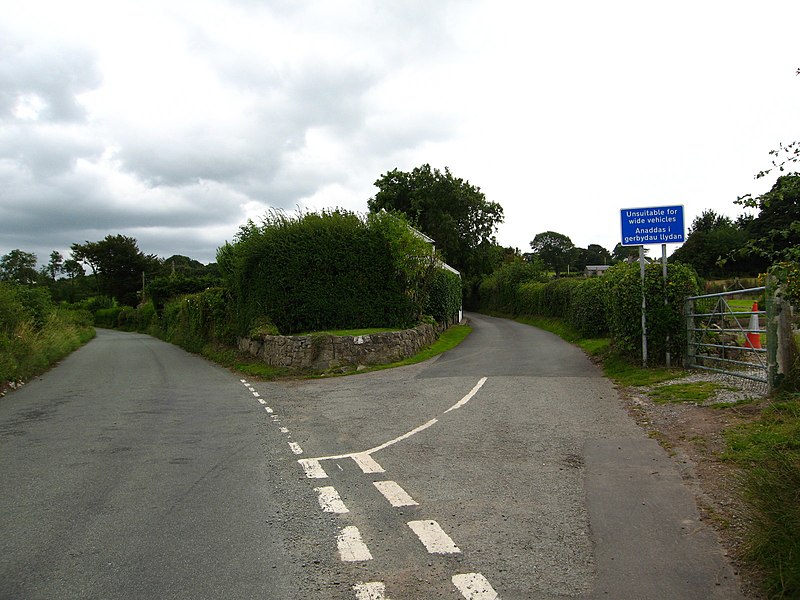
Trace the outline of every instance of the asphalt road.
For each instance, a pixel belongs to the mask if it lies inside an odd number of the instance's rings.
[[[439,598],[457,600],[574,598],[659,599],[737,599],[736,582],[712,531],[702,522],[671,460],[622,411],[615,389],[579,351],[548,333],[507,321],[470,314],[475,332],[457,349],[420,365],[341,378],[269,383],[250,381],[159,341],[143,335],[105,331],[49,373],[0,400],[0,598],[228,598],[393,600]]]

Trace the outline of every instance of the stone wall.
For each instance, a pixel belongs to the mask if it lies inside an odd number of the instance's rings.
[[[413,329],[391,332],[384,332],[360,336],[338,336],[323,334],[303,336],[263,336],[238,338],[239,349],[262,359],[267,365],[298,370],[309,370],[322,371],[335,368],[351,366],[385,364],[399,361],[414,355],[424,347],[433,343],[438,337],[441,329],[428,324],[423,324]]]

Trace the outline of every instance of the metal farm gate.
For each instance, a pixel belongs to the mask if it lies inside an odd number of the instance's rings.
[[[754,301],[751,310],[733,310],[728,301],[736,296],[760,297],[767,288],[758,287],[714,294],[687,297],[685,309],[688,344],[685,367],[716,372],[763,383],[771,387],[771,381],[767,347],[767,314],[767,310],[759,310]]]

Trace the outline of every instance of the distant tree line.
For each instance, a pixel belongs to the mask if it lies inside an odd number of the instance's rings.
[[[29,286],[35,285],[49,289],[52,299],[57,302],[76,303],[98,295],[123,305],[135,306],[147,296],[162,305],[165,300],[180,293],[190,293],[219,283],[220,275],[216,264],[205,265],[186,256],[177,255],[164,259],[141,252],[135,238],[122,235],[109,235],[98,241],[71,244],[71,257],[66,260],[58,250],[51,252],[47,264],[37,269],[38,257],[33,253],[15,249],[0,258],[0,281]]]

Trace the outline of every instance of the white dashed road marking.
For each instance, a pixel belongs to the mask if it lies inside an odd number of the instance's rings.
[[[337,538],[337,544],[342,562],[357,562],[370,560],[373,558],[366,544],[362,541],[360,533],[357,527],[353,526],[348,526],[341,531]]]
[[[324,479],[329,477],[321,465],[321,461],[352,458],[365,474],[386,472],[371,455],[408,438],[436,424],[439,420],[435,418],[422,425],[385,443],[364,452],[297,460],[308,478]],[[436,521],[409,521],[408,525],[431,554],[456,554],[462,552]],[[337,545],[341,560],[345,562],[358,562],[372,560],[372,555],[363,540],[357,527],[349,526],[342,529],[337,538]],[[499,596],[484,576],[478,573],[453,575],[452,582],[466,600],[499,600]],[[372,483],[393,507],[413,506],[419,504],[395,481],[378,481]],[[327,513],[344,514],[350,512],[333,486],[315,487],[321,509]],[[357,600],[389,600],[385,595],[385,584],[381,582],[370,582],[353,585]],[[444,412],[448,413],[462,407],[477,393],[486,381],[485,376],[458,402]],[[258,392],[244,378],[239,381],[244,384],[261,405],[266,405]],[[294,454],[302,454],[303,450],[297,442],[289,441],[289,447]],[[280,423],[272,408],[263,406],[275,423]],[[280,431],[291,439],[288,428],[280,426]]]
[[[304,469],[307,478],[328,478],[327,474],[322,467],[319,461],[315,459],[301,459],[298,461]]]
[[[436,521],[426,520],[424,521],[413,521],[406,523],[425,546],[429,553],[434,554],[454,554],[462,552]]]
[[[353,588],[356,593],[356,600],[391,600],[385,597],[385,584],[381,582],[373,582],[369,583],[360,583],[353,586]]]
[[[320,506],[324,512],[342,514],[348,513],[349,511],[341,499],[336,489],[332,486],[315,488],[315,490],[318,494],[318,500]]]
[[[364,474],[375,473],[382,473],[386,471],[367,453],[357,454],[351,455]]]
[[[499,600],[499,596],[492,587],[483,575],[476,573],[469,573],[452,576],[453,583],[465,599],[470,600]]]
[[[393,481],[377,481],[372,483],[383,495],[388,500],[392,506],[397,507],[419,505],[400,485]]]

